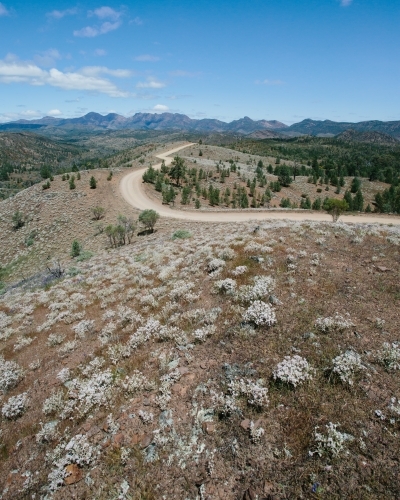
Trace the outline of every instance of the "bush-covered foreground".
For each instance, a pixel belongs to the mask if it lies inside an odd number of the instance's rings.
[[[191,499],[396,498],[400,497],[399,442],[400,407],[399,270],[400,231],[396,227],[276,222],[261,224],[181,224],[147,236],[128,246],[114,249],[77,264],[76,273],[43,290],[6,292],[0,299],[0,478],[1,498]],[[191,238],[170,237],[178,231],[187,231]]]

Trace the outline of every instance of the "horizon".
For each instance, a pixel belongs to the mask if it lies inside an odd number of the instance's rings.
[[[400,95],[397,89],[400,69],[393,64],[400,41],[397,25],[400,19],[400,5],[393,0],[361,2],[357,0],[307,0],[272,3],[253,0],[246,2],[222,0],[216,5],[208,0],[200,0],[194,7],[178,0],[161,3],[155,0],[139,2],[133,7],[122,6],[114,1],[103,3],[91,0],[78,5],[64,0],[55,5],[48,0],[40,0],[33,8],[20,0],[0,1],[0,25],[4,39],[0,56],[0,82],[3,100],[0,110],[0,123],[51,116],[57,118],[76,118],[91,111],[105,115],[112,112],[125,116],[141,113],[180,113],[196,119],[209,118],[229,122],[249,115],[254,120],[277,120],[289,125],[306,119],[340,121],[355,123],[368,120],[395,121],[400,119]]]

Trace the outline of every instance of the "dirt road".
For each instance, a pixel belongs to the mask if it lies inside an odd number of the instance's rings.
[[[266,209],[262,211],[249,209],[241,210],[220,211],[220,212],[202,210],[190,211],[181,211],[162,204],[159,200],[150,197],[144,192],[142,178],[146,168],[141,169],[130,172],[121,179],[120,184],[120,192],[127,203],[140,210],[153,209],[157,211],[161,216],[166,217],[193,221],[216,222],[230,222],[255,220],[283,220],[283,219],[295,221],[331,221],[332,217],[325,213],[284,211],[271,211]],[[370,223],[393,224],[400,224],[400,217],[361,214],[359,215],[345,215],[341,216],[340,220],[347,223]],[[192,143],[187,144],[158,155],[156,157],[164,161],[167,166],[172,163],[174,154],[183,149],[192,145]],[[161,163],[154,166],[155,169],[160,169]]]

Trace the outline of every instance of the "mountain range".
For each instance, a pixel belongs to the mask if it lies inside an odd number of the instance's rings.
[[[334,136],[342,133],[350,129],[356,132],[365,132],[385,134],[394,138],[400,140],[400,121],[393,121],[385,122],[376,120],[353,123],[349,122],[336,122],[329,120],[324,121],[307,119],[289,126],[277,120],[253,120],[246,116],[228,123],[215,119],[193,119],[183,114],[173,113],[137,113],[129,118],[115,113],[110,113],[104,116],[98,113],[91,112],[81,117],[75,118],[62,118],[46,117],[35,120],[20,120],[0,125],[0,130],[25,129],[36,130],[46,128],[83,129],[91,131],[102,130],[121,130],[125,129],[138,130],[181,130],[195,132],[220,132],[244,135],[256,138],[279,138],[302,135],[323,136]]]

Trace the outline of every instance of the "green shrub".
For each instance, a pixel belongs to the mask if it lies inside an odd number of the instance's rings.
[[[175,231],[172,236],[173,241],[174,240],[177,239],[184,239],[189,238],[193,235],[187,230],[182,229]]]

